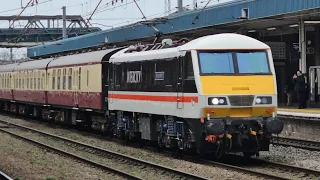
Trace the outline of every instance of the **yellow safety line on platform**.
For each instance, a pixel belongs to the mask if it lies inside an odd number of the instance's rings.
[[[279,111],[292,112],[307,113],[320,113],[320,109],[312,109],[314,110],[310,109],[293,109],[281,108],[276,109]]]

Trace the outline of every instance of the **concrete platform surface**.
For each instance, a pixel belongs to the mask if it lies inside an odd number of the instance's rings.
[[[313,108],[301,109],[286,107],[288,108],[278,108],[277,114],[279,115],[286,116],[290,116],[305,117],[316,118],[320,118],[320,108]]]

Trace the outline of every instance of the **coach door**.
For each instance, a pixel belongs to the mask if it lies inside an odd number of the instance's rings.
[[[183,65],[183,57],[179,57],[178,59],[178,63],[177,74],[178,72],[177,81],[177,107],[178,109],[182,109],[183,107],[183,68],[184,70]]]
[[[74,89],[74,103],[76,106],[79,105],[79,92],[81,83],[79,82],[81,81],[79,72],[80,72],[81,69],[77,70],[79,69],[75,68],[76,70],[74,74],[74,87],[73,85]]]

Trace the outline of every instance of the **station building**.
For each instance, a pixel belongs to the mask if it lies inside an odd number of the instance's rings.
[[[223,3],[202,9],[194,10],[188,10],[161,18],[98,32],[85,35],[52,42],[41,45],[28,48],[28,57],[36,59],[54,56],[58,54],[65,54],[111,47],[115,45],[120,46],[153,41],[155,37],[155,32],[151,25],[163,33],[162,38],[180,39],[185,37],[191,39],[206,35],[228,32],[243,34],[257,39],[266,43],[271,47],[276,71],[278,87],[278,99],[281,104],[285,102],[285,91],[288,81],[292,80],[293,75],[299,68],[310,79],[309,68],[313,66],[320,66],[320,0],[235,0],[227,3]],[[309,91],[314,93],[317,88],[314,84],[316,74],[308,81],[311,88]]]

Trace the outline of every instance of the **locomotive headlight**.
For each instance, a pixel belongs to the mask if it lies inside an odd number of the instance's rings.
[[[217,98],[212,98],[212,100],[211,101],[213,105],[215,105],[219,104],[219,99]]]
[[[208,98],[208,105],[227,105],[227,101],[225,97],[212,97]]]
[[[258,104],[260,105],[265,104],[272,104],[272,97],[270,96],[258,96],[255,101],[257,105]]]
[[[260,104],[262,100],[260,99],[262,98],[256,98],[256,104]]]
[[[261,100],[263,104],[266,104],[267,102],[267,98],[262,98],[262,100]]]

